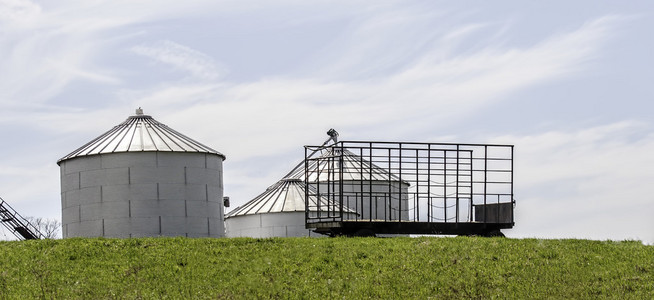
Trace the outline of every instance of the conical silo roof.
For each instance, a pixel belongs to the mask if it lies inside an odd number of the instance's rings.
[[[268,188],[265,192],[259,195],[245,204],[233,210],[226,215],[226,218],[245,215],[287,212],[305,212],[305,195],[306,185],[302,180],[294,178],[284,178]],[[320,207],[312,198],[310,206],[312,211],[318,211],[318,207],[323,211],[329,211],[329,202],[321,196],[320,201]],[[346,207],[343,209],[348,213],[355,213],[357,212]]]
[[[225,158],[223,154],[201,143],[196,141],[157,121],[149,115],[144,115],[142,109],[137,109],[135,114],[120,124],[60,159],[57,163],[73,158],[101,154],[127,152],[140,152],[151,151],[174,152],[187,152],[215,154]]]
[[[305,183],[298,179],[283,179],[266,189],[267,190],[244,205],[237,208],[226,215],[230,217],[241,215],[245,215],[265,213],[305,211]]]

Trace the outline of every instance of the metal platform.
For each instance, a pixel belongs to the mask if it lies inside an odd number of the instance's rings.
[[[502,236],[500,229],[509,229],[513,227],[515,223],[489,223],[475,222],[455,223],[433,222],[416,222],[410,221],[398,222],[376,221],[339,221],[335,222],[322,222],[309,224],[308,227],[314,229],[315,232],[331,236],[370,236],[374,234],[400,234],[449,235]]]
[[[305,146],[305,175],[306,227],[320,233],[334,235],[419,234],[483,235],[488,236],[502,235],[500,230],[514,227],[513,170],[513,145],[507,145],[422,143],[343,141],[327,146]],[[356,214],[343,212],[356,210]],[[307,211],[319,211],[311,215]],[[311,157],[317,151],[320,155]]]

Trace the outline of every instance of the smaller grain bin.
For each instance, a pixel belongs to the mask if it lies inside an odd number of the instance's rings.
[[[288,176],[269,187],[264,192],[245,204],[228,213],[225,218],[226,237],[254,237],[258,238],[279,237],[325,236],[305,229],[305,183],[299,178],[304,174],[299,169],[291,172]],[[328,208],[326,199],[321,199],[323,209]],[[346,210],[345,215],[355,214],[353,210]],[[312,210],[308,214],[315,215],[318,211]],[[315,203],[310,206],[317,207]]]
[[[222,165],[225,155],[182,134],[155,120],[138,109],[136,115],[130,116],[127,120],[57,161],[61,174],[62,224],[63,237],[116,237],[120,238],[162,236],[211,237],[224,237],[223,206],[223,174]]]

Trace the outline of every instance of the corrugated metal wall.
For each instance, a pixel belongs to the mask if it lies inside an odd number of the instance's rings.
[[[127,152],[119,153],[94,155],[70,159],[60,162],[62,193],[62,221],[63,237],[114,237],[177,236],[200,237],[224,237],[223,212],[223,182],[222,157],[216,154],[169,152]]]

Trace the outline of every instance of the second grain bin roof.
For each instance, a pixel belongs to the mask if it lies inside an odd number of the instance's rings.
[[[305,212],[305,191],[306,185],[302,180],[295,178],[284,178],[268,188],[265,192],[259,195],[245,204],[236,208],[227,214],[225,218],[247,215],[272,213],[293,212]],[[311,198],[310,202],[311,211],[328,211],[330,204],[324,197],[320,197],[320,205],[318,205],[315,199]],[[354,211],[344,206],[344,212],[349,213],[357,213]],[[332,210],[334,209],[332,204]]]
[[[227,217],[265,213],[305,211],[305,183],[298,179],[282,179],[270,187],[263,193],[259,195],[244,205],[235,209],[226,215]]]
[[[216,154],[225,158],[223,154],[178,132],[167,126],[157,121],[148,115],[144,115],[140,108],[136,110],[136,115],[131,116],[125,121],[62,158],[58,162],[78,157],[101,154],[125,152],[161,151],[165,152],[188,152]]]

